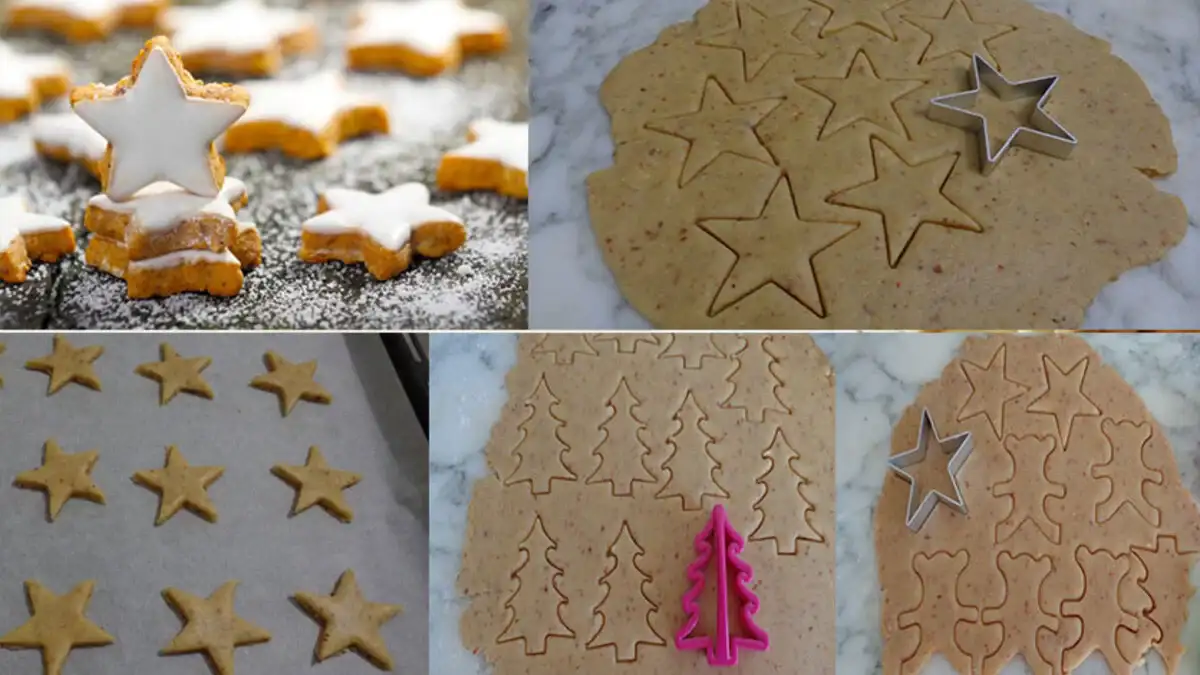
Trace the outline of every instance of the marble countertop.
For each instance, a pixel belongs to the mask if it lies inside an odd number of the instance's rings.
[[[531,42],[531,191],[538,195],[530,204],[530,325],[537,328],[584,329],[616,328],[643,329],[650,325],[622,298],[596,244],[588,221],[585,177],[613,163],[608,117],[597,96],[603,79],[624,56],[651,43],[663,28],[689,19],[708,0],[535,0]],[[1200,100],[1200,10],[1195,0],[1161,0],[1151,3],[1120,0],[1030,0],[1034,5],[1068,17],[1079,29],[1112,42],[1113,52],[1128,62],[1143,79],[1170,121],[1179,158],[1178,173],[1157,182],[1162,189],[1180,196],[1192,215],[1200,210]],[[1200,267],[1193,262],[1200,256],[1200,221],[1193,215],[1186,237],[1162,262],[1130,271],[1103,290],[1085,315],[1086,328],[1125,329],[1200,329]]]
[[[871,531],[874,505],[884,480],[892,426],[923,384],[936,378],[964,339],[962,335],[914,334],[828,334],[814,336],[837,372],[838,384],[837,620],[838,672],[866,675],[880,672],[879,592]],[[430,637],[431,661],[436,671],[467,675],[487,673],[483,659],[462,648],[457,625],[466,600],[457,599],[454,586],[460,563],[468,502],[473,481],[487,474],[483,448],[505,400],[504,375],[516,361],[515,335],[434,335],[431,343],[430,462]],[[1200,335],[1090,335],[1084,336],[1133,387],[1170,437],[1184,482],[1193,494],[1200,494],[1200,357]],[[1184,644],[1200,645],[1200,596],[1195,595],[1189,607],[1192,619],[1184,633]],[[1178,675],[1200,674],[1200,649],[1185,653]],[[1108,671],[1097,655],[1091,656],[1075,675],[1102,675]],[[927,675],[952,675],[948,663],[937,656],[923,672]],[[1165,669],[1155,653],[1138,675],[1163,675]],[[1018,659],[1005,669],[1006,675],[1026,674],[1028,670]],[[1200,584],[1200,574],[1193,572],[1193,584]]]

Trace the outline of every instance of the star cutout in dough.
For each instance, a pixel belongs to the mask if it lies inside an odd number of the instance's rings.
[[[364,597],[356,581],[354,570],[346,570],[337,581],[332,595],[326,596],[303,592],[296,593],[293,597],[305,612],[323,625],[316,645],[316,660],[320,662],[349,650],[353,649],[378,668],[389,671],[393,669],[393,661],[379,632],[381,627],[402,611],[402,606],[368,602]]]
[[[214,170],[214,164],[220,162],[212,142],[247,110],[248,98],[241,89],[198,84],[183,68],[178,56],[165,37],[151,39],[133,66],[132,74],[112,87],[80,88],[71,96],[75,113],[110,142],[111,162],[104,191],[115,201],[126,201],[142,188],[159,181],[169,182],[200,196],[215,198],[219,193],[221,180]],[[82,91],[87,97],[80,99],[75,96]]]
[[[158,381],[160,385],[160,405],[165,405],[173,399],[178,392],[185,392],[209,399],[213,399],[213,392],[200,373],[211,364],[211,357],[182,358],[168,343],[161,343],[160,348],[160,361],[144,363],[137,366],[135,372],[140,375]]]
[[[798,215],[788,178],[780,179],[759,216],[749,220],[716,219],[699,221],[698,225],[738,256],[710,306],[710,315],[715,315],[770,284],[775,284],[819,317],[825,317],[825,310],[813,261],[815,257],[857,228],[854,223],[822,222],[801,219]]]
[[[65,595],[57,596],[36,580],[26,580],[25,586],[31,617],[26,623],[0,638],[0,646],[9,649],[40,649],[43,655],[44,675],[60,675],[71,650],[76,647],[97,647],[114,643],[113,637],[84,615],[96,584],[91,580],[82,582]]]
[[[353,517],[353,512],[346,502],[342,491],[355,485],[361,480],[361,475],[350,472],[333,469],[328,466],[318,447],[312,446],[309,450],[305,466],[278,464],[271,468],[272,473],[296,489],[297,493],[290,516],[294,516],[319,503],[329,514],[344,522],[350,522]]]
[[[1066,449],[1075,416],[1100,416],[1101,410],[1081,391],[1086,376],[1088,361],[1086,357],[1082,359],[1065,372],[1048,356],[1043,356],[1043,363],[1046,380],[1046,390],[1025,409],[1030,412],[1054,415],[1059,439],[1059,447]]]
[[[78,497],[102,505],[106,503],[104,494],[92,479],[90,472],[98,460],[98,452],[93,450],[72,454],[63,453],[55,439],[47,439],[44,448],[43,466],[18,474],[13,484],[19,488],[40,490],[46,492],[49,521],[53,522],[69,498]]]
[[[859,51],[855,56],[844,78],[810,78],[798,81],[802,86],[815,92],[830,101],[833,106],[820,131],[818,140],[822,140],[860,121],[870,122],[885,130],[911,138],[895,107],[895,102],[926,84],[924,80],[897,80],[880,78],[865,52]]]
[[[712,77],[705,82],[699,111],[677,116],[664,118],[647,123],[648,129],[675,136],[688,142],[689,148],[681,173],[680,187],[685,185],[723,153],[733,154],[774,166],[775,161],[755,132],[754,127],[781,103],[782,99],[769,99],[735,104],[722,86]]]
[[[830,203],[879,213],[883,221],[889,262],[892,267],[896,267],[920,226],[925,223],[931,223],[945,227],[982,233],[982,227],[941,192],[959,157],[957,153],[944,155],[916,165],[910,164],[881,139],[871,138],[876,175],[875,180],[845,189],[827,198]]]
[[[817,56],[818,52],[796,36],[795,32],[811,9],[806,7],[775,16],[769,16],[743,1],[737,5],[738,27],[698,41],[698,44],[712,47],[734,49],[742,51],[745,80],[750,81],[761,71],[772,57],[782,54],[801,56]]]
[[[318,365],[316,360],[295,364],[285,359],[273,351],[269,351],[263,357],[269,372],[255,377],[250,383],[252,387],[277,394],[280,400],[282,414],[286,417],[294,407],[300,399],[314,403],[329,404],[332,400],[332,395],[313,379]]]
[[[47,373],[50,377],[47,395],[53,395],[69,383],[74,382],[98,391],[101,390],[101,383],[91,364],[103,354],[104,348],[98,345],[89,345],[76,349],[64,336],[56,335],[53,340],[53,350],[51,354],[26,362],[25,369]]]
[[[1018,398],[1029,389],[1025,386],[1008,379],[1006,375],[1006,346],[1002,344],[993,355],[985,367],[966,360],[961,361],[962,372],[972,387],[970,396],[959,411],[957,419],[961,421],[981,414],[985,416],[997,438],[1001,439],[1004,435],[1004,408],[1007,402]]]
[[[222,476],[224,468],[217,466],[191,466],[174,445],[167,447],[164,468],[137,471],[131,478],[134,482],[160,494],[160,503],[155,523],[156,527],[174,516],[181,508],[186,508],[209,522],[217,522],[218,514],[206,491],[208,487]]]
[[[974,21],[962,0],[954,0],[941,18],[913,15],[907,15],[902,18],[930,34],[931,40],[919,59],[919,63],[924,63],[949,54],[961,54],[970,58],[977,53],[986,55],[990,63],[997,62],[986,46],[988,40],[1015,30],[1013,26],[1001,24],[978,23]]]
[[[186,624],[166,648],[160,651],[160,655],[173,655],[203,652],[217,675],[234,675],[234,651],[236,647],[267,642],[272,638],[269,632],[236,616],[234,605],[234,595],[238,582],[232,580],[225,583],[205,599],[175,588],[165,589],[162,594],[168,604]]]
[[[908,0],[812,0],[813,3],[830,10],[832,14],[820,31],[820,36],[823,38],[853,26],[858,26],[872,30],[894,41],[896,37],[884,13]]]

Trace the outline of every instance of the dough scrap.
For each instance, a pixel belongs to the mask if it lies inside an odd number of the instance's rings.
[[[928,408],[941,434],[971,433],[974,450],[957,475],[967,509],[965,516],[940,503],[916,534],[904,525],[909,483],[887,475],[875,513],[875,542],[882,593],[883,675],[920,672],[933,653],[942,653],[959,672],[995,675],[1014,657],[1021,655],[1035,674],[1069,673],[1094,651],[1100,652],[1115,675],[1129,675],[1152,646],[1162,654],[1169,674],[1174,672],[1183,649],[1181,638],[1192,588],[1186,580],[1200,548],[1200,513],[1181,480],[1168,439],[1132,387],[1078,336],[1062,334],[1031,337],[1000,335],[968,338],[939,379],[925,386],[897,423],[891,440],[893,454],[914,445],[922,409]]]
[[[794,0],[712,0],[690,21],[666,28],[653,44],[626,57],[604,81],[599,97],[611,116],[614,164],[588,177],[589,211],[597,243],[625,298],[647,319],[663,328],[723,329],[951,328],[1042,329],[1078,327],[1098,290],[1127,270],[1156,261],[1181,240],[1188,224],[1184,204],[1148,179],[1174,172],[1177,159],[1168,121],[1137,74],[1101,41],[1023,0],[826,0],[802,5]],[[965,90],[972,53],[979,53],[1011,80],[1059,75],[1046,110],[1080,141],[1066,161],[1014,147],[990,176],[980,175],[977,134],[926,118],[931,98]],[[997,135],[1027,120],[1029,100],[1008,104],[980,95],[977,107]]]
[[[486,449],[491,474],[473,485],[458,593],[470,600],[460,620],[463,643],[491,663],[494,675],[557,675],[561,673],[633,671],[683,675],[706,668],[703,652],[676,650],[673,636],[685,623],[682,598],[689,585],[684,568],[695,557],[694,540],[717,503],[724,504],[732,525],[747,538],[741,558],[754,569],[753,587],[763,603],[753,619],[772,637],[768,652],[743,652],[739,672],[751,675],[792,671],[802,662],[806,673],[830,675],[834,668],[834,377],[825,357],[807,335],[585,334],[522,334],[516,364],[506,377],[508,397]],[[702,619],[694,634],[713,635],[715,610],[702,602]]]

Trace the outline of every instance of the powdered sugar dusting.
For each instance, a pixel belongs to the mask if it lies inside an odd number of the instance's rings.
[[[246,181],[250,201],[239,218],[257,222],[263,242],[263,265],[247,273],[241,294],[230,299],[191,294],[150,300],[127,300],[123,282],[81,262],[87,234],[79,226],[80,252],[58,265],[35,265],[26,285],[0,285],[0,325],[75,328],[188,328],[437,329],[526,326],[528,211],[525,203],[488,193],[450,194],[434,191],[431,203],[462,218],[469,236],[462,249],[439,260],[414,259],[413,267],[395,279],[378,283],[361,265],[307,264],[297,258],[301,222],[315,214],[317,194],[326,188],[342,186],[376,193],[409,180],[432,186],[441,154],[464,143],[468,123],[477,118],[517,119],[527,97],[523,59],[468,59],[459,73],[429,80],[413,80],[395,75],[350,73],[346,77],[346,88],[385,101],[392,116],[392,135],[345,143],[333,157],[311,164],[275,154],[227,155],[227,174]],[[0,184],[7,189],[25,188],[32,208],[80,225],[86,200],[98,191],[98,184],[79,167],[64,167],[30,156],[29,124],[23,122],[0,128]],[[142,40],[137,35],[120,34],[106,43],[69,48],[73,63],[90,79],[111,82],[125,73]],[[323,27],[324,56],[290,64],[279,77],[299,77],[341,64],[343,30],[354,3],[340,3],[317,15]],[[516,8],[521,0],[494,0],[492,9]]]

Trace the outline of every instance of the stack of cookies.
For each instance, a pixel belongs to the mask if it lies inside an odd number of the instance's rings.
[[[76,114],[108,141],[99,169],[103,193],[89,200],[84,225],[91,234],[85,254],[86,263],[126,280],[129,298],[145,298],[197,291],[222,296],[236,295],[242,287],[243,270],[260,264],[261,242],[255,223],[239,221],[236,211],[248,202],[244,183],[225,175],[225,165],[213,141],[246,112],[250,96],[236,85],[204,83],[193,79],[165,36],[149,40],[133,63],[131,74],[112,85],[88,85],[74,89],[70,98]]]

